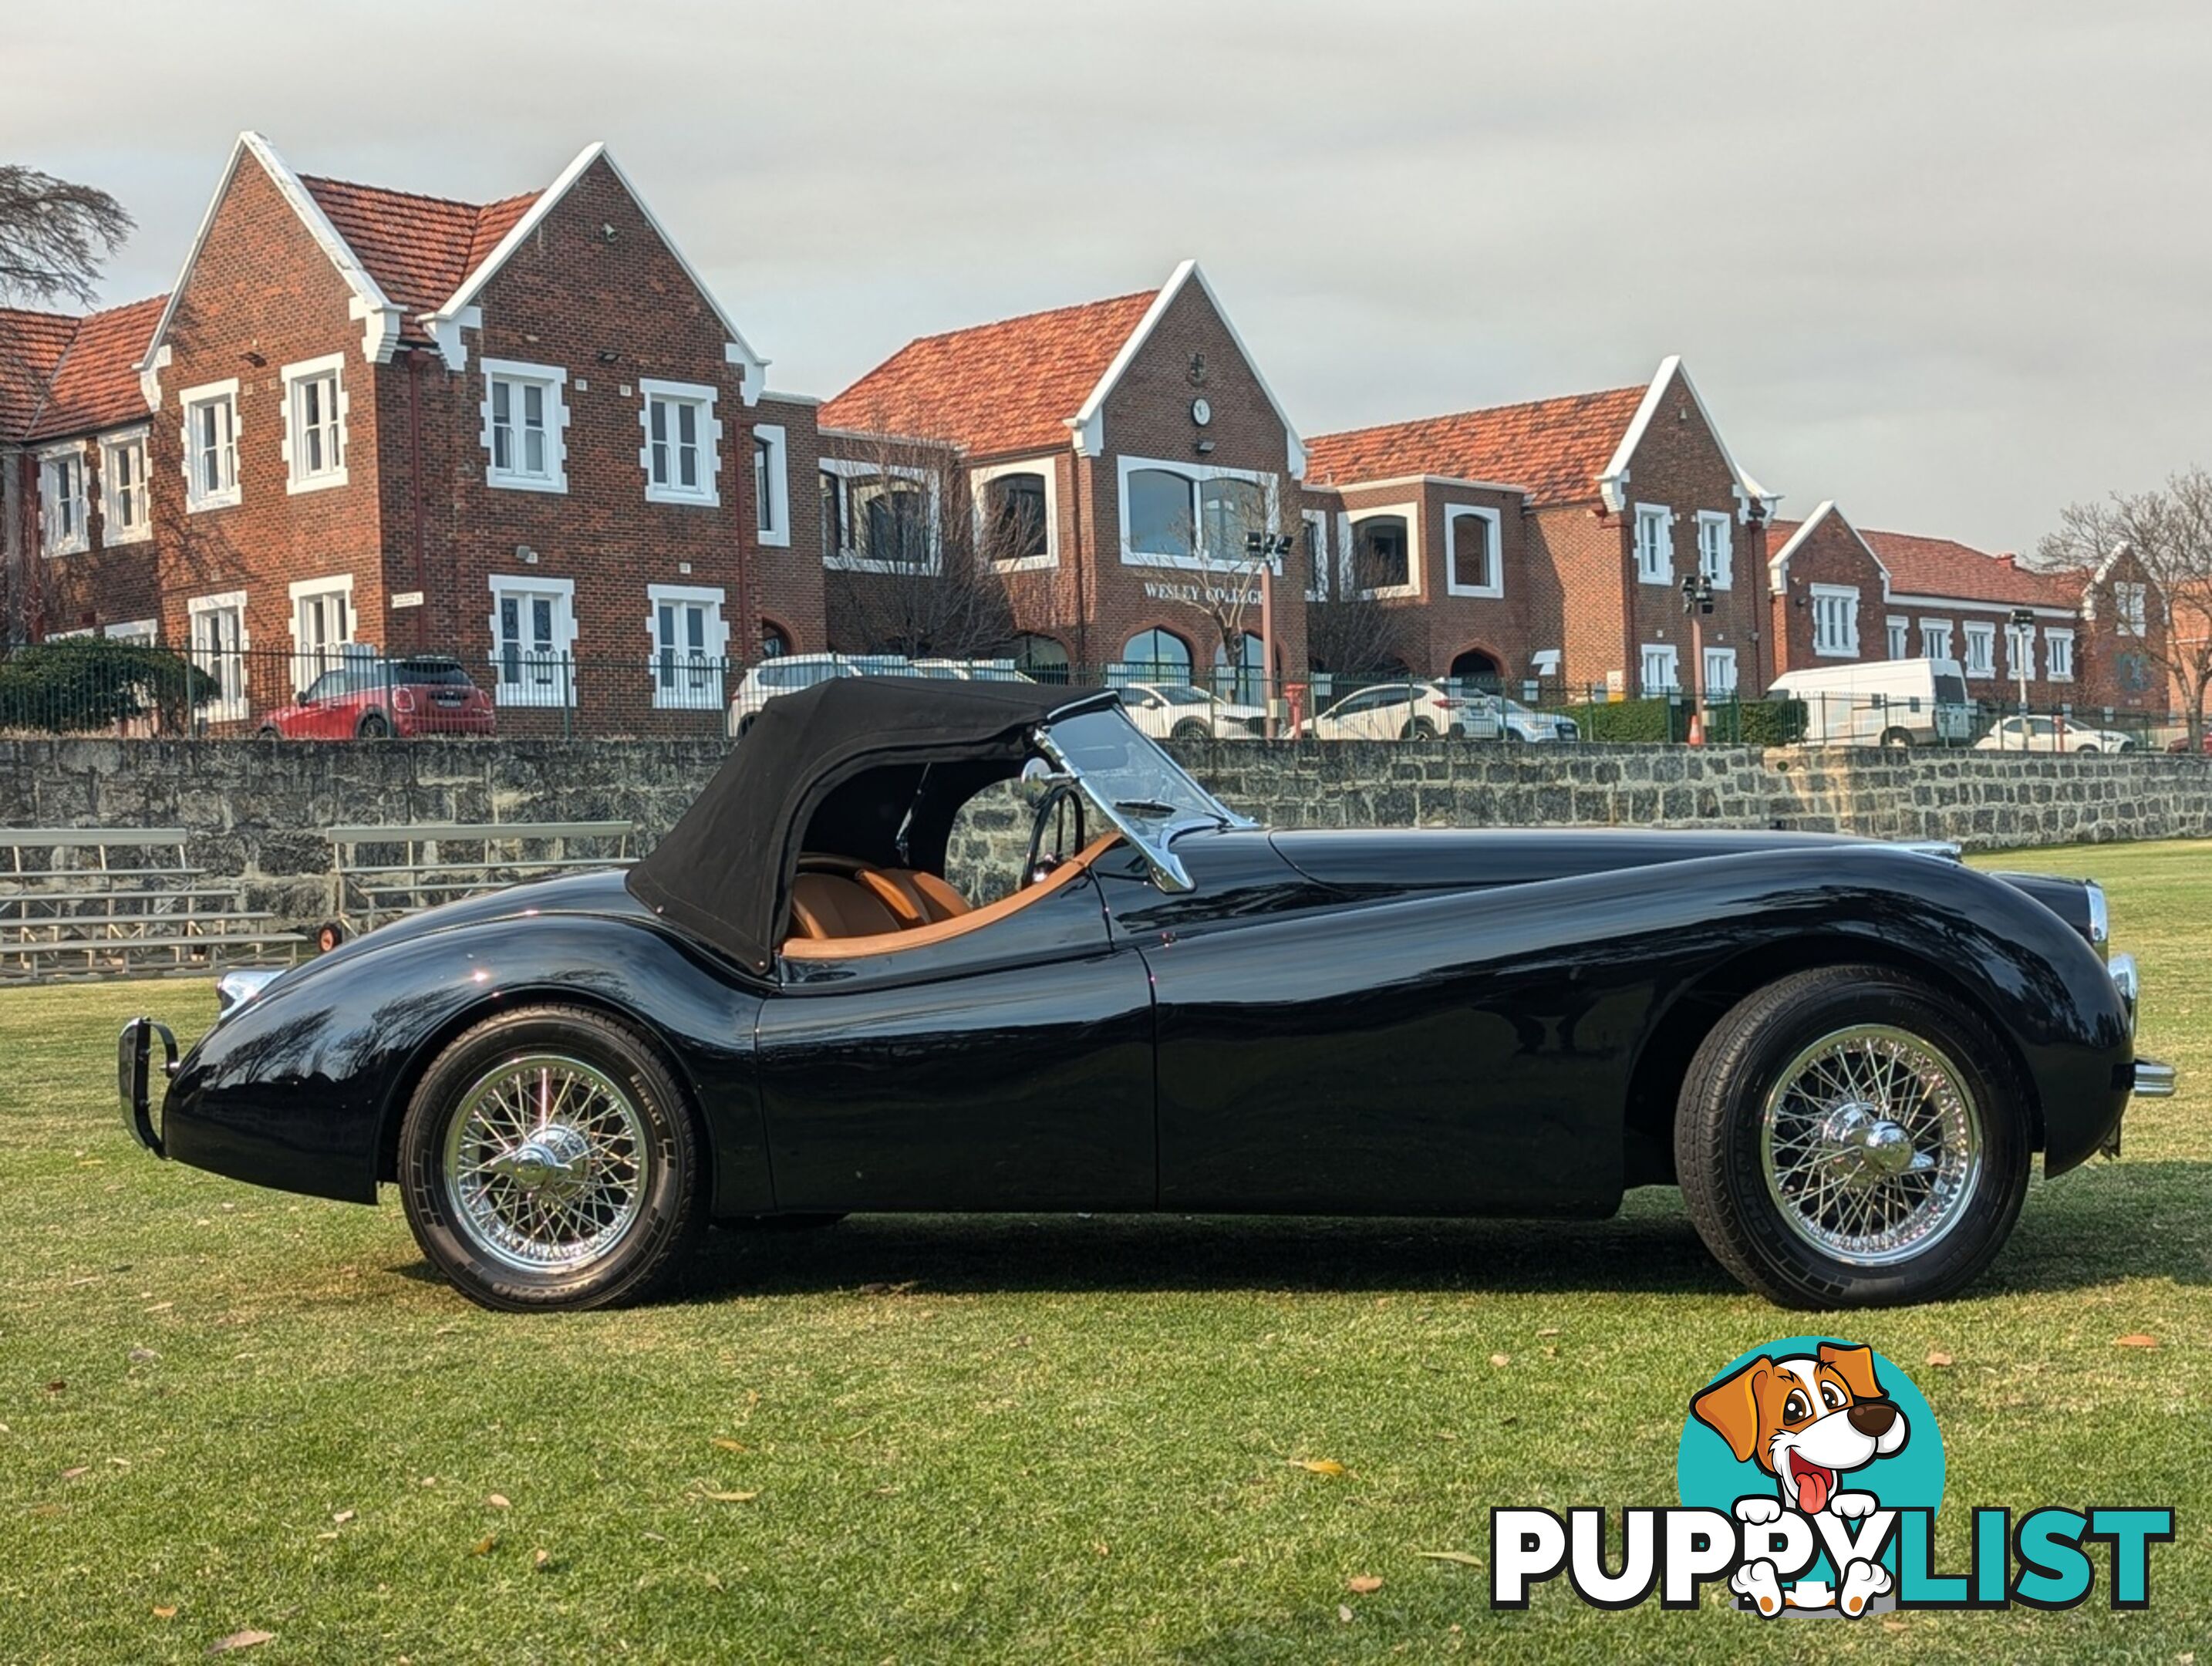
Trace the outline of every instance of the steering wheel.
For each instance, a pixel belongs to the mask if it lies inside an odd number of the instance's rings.
[[[1039,802],[1034,819],[1021,880],[1023,889],[1041,882],[1083,848],[1085,842],[1084,803],[1079,788],[1064,781],[1052,787]],[[1047,848],[1048,832],[1052,848]]]

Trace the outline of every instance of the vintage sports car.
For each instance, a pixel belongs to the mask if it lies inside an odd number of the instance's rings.
[[[168,1031],[142,1018],[119,1038],[124,1116],[154,1152],[264,1186],[368,1203],[394,1180],[423,1254],[468,1297],[506,1309],[587,1307],[641,1297],[672,1270],[707,1223],[822,1222],[854,1211],[1140,1211],[1605,1216],[1630,1186],[1680,1184],[1697,1229],[1729,1272],[1777,1302],[1835,1306],[1927,1299],[1963,1286],[1998,1254],[2021,1206],[2034,1152],[2053,1176],[2116,1147],[2130,1095],[2171,1093],[2173,1072],[2134,1053],[2135,969],[2107,952],[2105,898],[2091,884],[1973,872],[1942,853],[1844,838],[1765,833],[1544,830],[1267,831],[1223,806],[1129,721],[1112,690],[891,678],[834,680],[772,702],[689,812],[635,867],[529,884],[389,924],[258,986],[229,979],[227,1011],[180,1065]],[[984,792],[1034,798],[1025,859],[994,901],[961,894],[945,877],[961,810]]]

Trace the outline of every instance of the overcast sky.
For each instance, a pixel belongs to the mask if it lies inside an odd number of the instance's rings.
[[[110,274],[107,299],[125,301],[168,285],[237,129],[259,128],[299,169],[474,199],[543,185],[587,141],[604,138],[789,390],[830,395],[913,335],[1158,283],[1182,256],[1198,256],[1296,423],[1306,433],[1645,380],[1667,352],[1682,352],[1738,459],[1798,515],[1832,496],[1861,524],[1958,537],[1990,549],[2030,548],[2063,503],[2212,460],[2211,8],[2182,0],[1633,3],[1589,0],[1332,4],[1296,0],[1119,0],[1078,8],[971,0],[821,0],[801,5],[380,1],[374,7],[110,0],[98,9],[10,8],[0,156],[108,188],[140,222]]]

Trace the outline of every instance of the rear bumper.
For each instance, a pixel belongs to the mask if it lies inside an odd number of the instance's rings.
[[[157,1086],[153,1065],[153,1044],[158,1037],[163,1055],[158,1081],[162,1094],[178,1066],[179,1052],[173,1034],[165,1025],[143,1016],[124,1025],[118,1039],[118,1074],[122,1116],[126,1129],[139,1144],[157,1157],[167,1156],[161,1129],[155,1122],[154,1097]]]

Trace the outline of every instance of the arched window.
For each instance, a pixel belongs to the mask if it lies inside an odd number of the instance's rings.
[[[1240,652],[1237,662],[1232,665],[1226,650],[1217,647],[1214,658],[1215,690],[1224,698],[1240,704],[1256,705],[1265,702],[1268,682],[1265,644],[1260,635],[1247,631],[1237,639]]]
[[[1370,593],[1407,589],[1412,584],[1409,530],[1406,517],[1395,514],[1376,514],[1353,522],[1352,559],[1355,585],[1360,591]]]
[[[1036,682],[1065,684],[1070,681],[1070,662],[1066,648],[1054,638],[1036,634],[1021,634],[1013,640],[1012,655],[1017,668]]]
[[[1247,537],[1253,532],[1269,532],[1264,490],[1257,482],[1231,477],[1207,480],[1200,489],[1204,552],[1210,562],[1231,564],[1247,559]]]
[[[985,558],[994,561],[1028,560],[1048,554],[1046,480],[1042,473],[1018,472],[994,476],[983,487]]]
[[[880,483],[872,482],[852,491],[855,505],[865,515],[866,558],[878,562],[919,568],[928,565],[929,545],[927,499],[921,488],[896,482]]]
[[[1188,684],[1191,679],[1193,662],[1190,647],[1182,638],[1164,629],[1155,628],[1137,634],[1127,641],[1122,651],[1123,670],[1134,680]]]
[[[1485,594],[1502,593],[1502,582],[1499,574],[1498,520],[1496,514],[1468,508],[1450,510],[1447,521],[1449,588],[1453,593]]]
[[[791,653],[791,640],[787,632],[772,622],[763,619],[760,629],[760,655],[764,660],[781,657]]]

